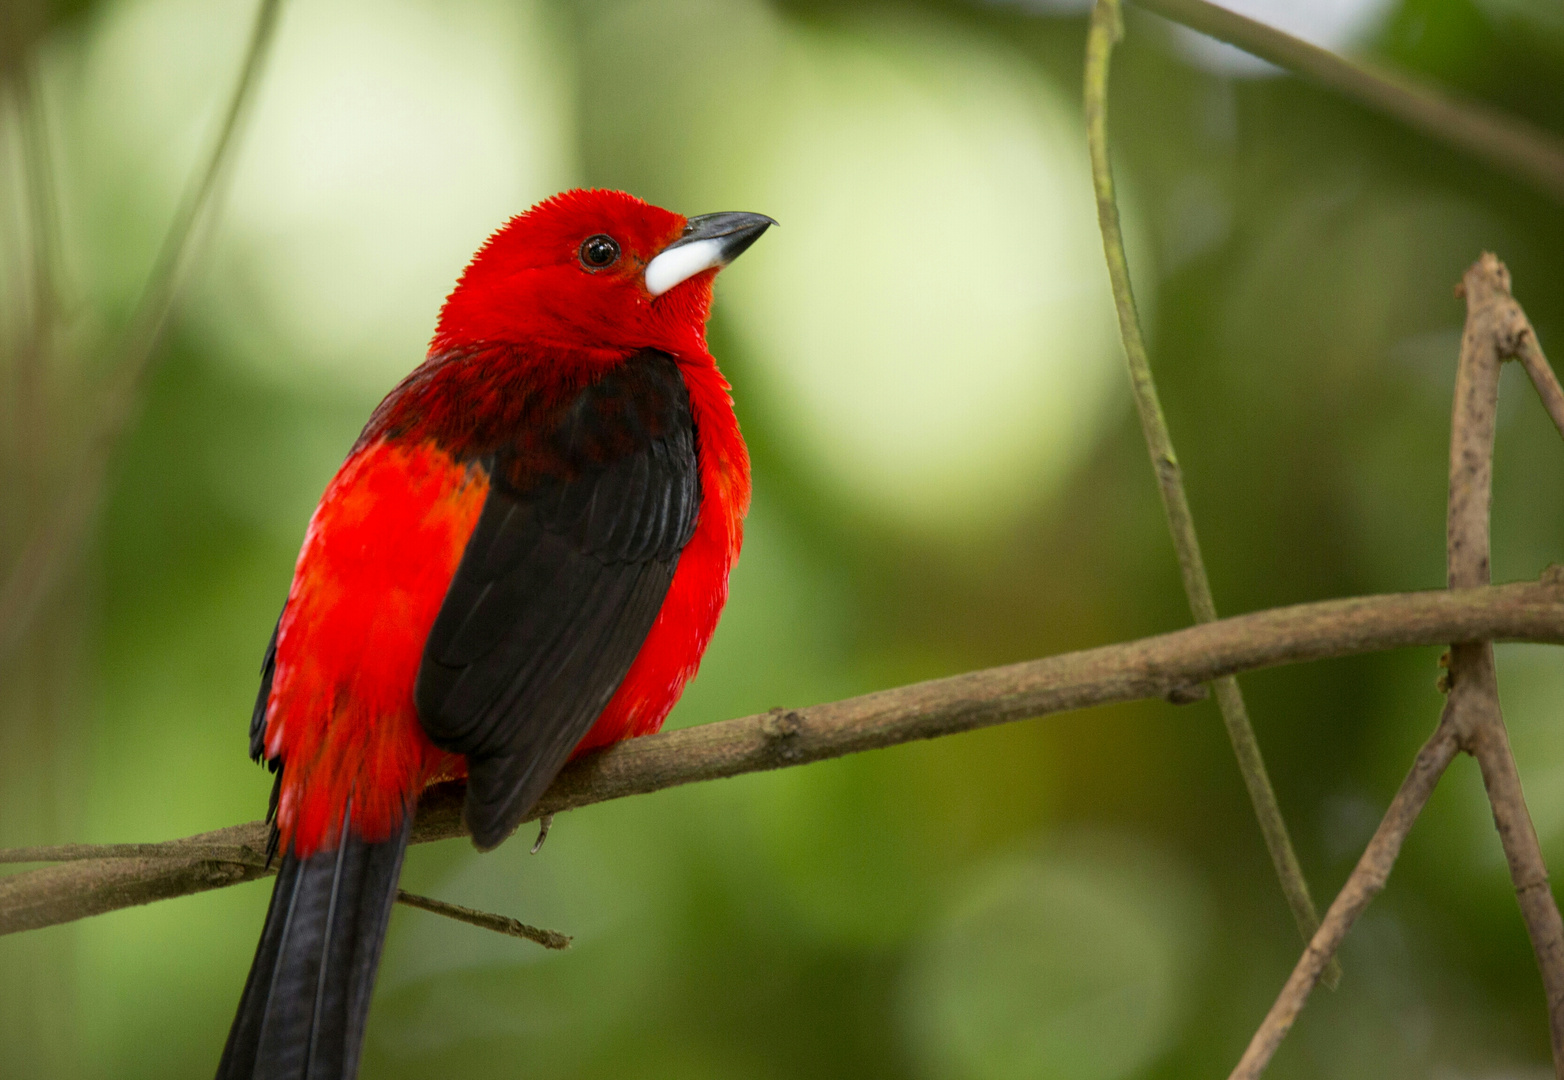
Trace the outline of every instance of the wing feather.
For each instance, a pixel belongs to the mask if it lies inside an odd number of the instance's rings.
[[[700,498],[694,432],[686,388],[671,357],[646,350],[583,391],[563,408],[552,431],[520,433],[517,446],[498,449],[484,463],[490,475],[490,492],[425,646],[415,691],[421,722],[434,744],[468,757],[467,822],[479,847],[491,847],[511,832],[540,796],[620,685],[663,604],[682,549],[693,533]]]

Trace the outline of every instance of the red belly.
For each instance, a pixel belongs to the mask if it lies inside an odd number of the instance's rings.
[[[419,725],[412,693],[424,643],[481,509],[489,484],[480,470],[462,467],[430,443],[409,447],[378,441],[350,456],[327,490],[309,526],[279,631],[277,661],[268,713],[266,752],[283,756],[285,766],[278,822],[285,848],[290,839],[300,857],[335,844],[335,832],[351,796],[355,831],[372,840],[384,839],[399,823],[405,806],[435,774],[452,771],[458,760],[432,746]]]

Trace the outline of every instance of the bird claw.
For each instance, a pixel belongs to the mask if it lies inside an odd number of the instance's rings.
[[[550,814],[541,818],[539,832],[536,840],[529,853],[535,856],[542,848],[550,830],[553,820],[554,815]]]

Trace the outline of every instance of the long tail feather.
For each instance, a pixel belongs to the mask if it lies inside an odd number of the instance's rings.
[[[217,1074],[217,1080],[351,1080],[356,1076],[372,989],[413,819],[410,812],[399,835],[374,844],[352,836],[345,822],[339,847],[301,860],[289,853],[283,857],[262,935]]]

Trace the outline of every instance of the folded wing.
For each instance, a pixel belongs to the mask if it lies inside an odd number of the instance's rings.
[[[680,552],[693,532],[701,498],[687,388],[670,356],[645,350],[554,410],[542,431],[529,431],[483,460],[491,481],[485,505],[426,643],[416,684],[416,702],[423,727],[437,747],[468,756],[467,824],[479,848],[496,846],[525,817],[618,688],[655,620],[672,581]]]

